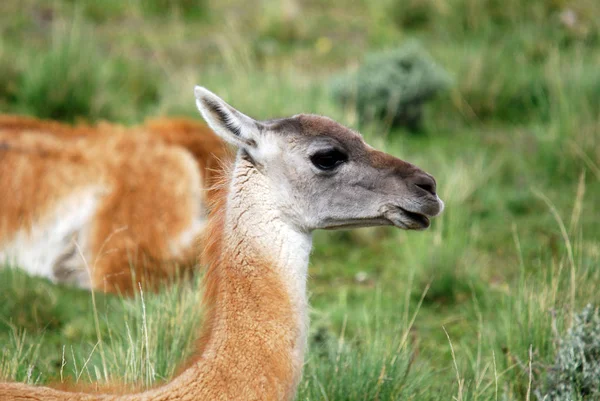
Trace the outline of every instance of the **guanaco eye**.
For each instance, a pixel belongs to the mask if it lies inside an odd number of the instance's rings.
[[[339,165],[349,160],[346,154],[338,150],[333,149],[316,153],[310,157],[311,162],[318,168],[322,170],[332,170]]]

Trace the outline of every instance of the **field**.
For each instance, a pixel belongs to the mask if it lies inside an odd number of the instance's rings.
[[[311,331],[308,356],[297,400],[540,400],[570,379],[552,373],[557,352],[576,315],[587,305],[600,306],[600,28],[600,3],[594,0],[344,0],[228,1],[155,0],[53,1],[7,0],[0,2],[0,113],[18,113],[73,122],[107,120],[134,124],[149,116],[176,115],[200,118],[193,101],[193,84],[202,84],[257,120],[308,112],[326,115],[361,131],[370,144],[413,163],[434,175],[447,209],[426,232],[406,232],[391,228],[316,233],[310,268]],[[122,382],[141,388],[168,380],[189,353],[203,314],[196,305],[201,294],[201,267],[194,281],[168,286],[157,294],[143,293],[132,299],[74,290],[7,268],[0,270],[0,379],[40,384],[57,381]],[[452,77],[452,87],[426,106],[423,129],[415,133],[380,122],[361,124],[354,109],[339,107],[330,96],[331,77],[357,66],[367,54],[417,40]],[[600,388],[576,393],[575,399],[600,399]]]

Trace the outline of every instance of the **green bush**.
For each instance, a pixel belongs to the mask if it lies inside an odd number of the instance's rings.
[[[147,113],[149,108],[155,105],[159,98],[159,80],[155,68],[121,56],[115,56],[104,49],[96,39],[92,29],[76,20],[65,26],[57,24],[53,26],[51,45],[43,51],[11,52],[11,58],[17,58],[21,61],[18,66],[10,61],[7,52],[0,62],[0,71],[6,72],[0,79],[0,104],[6,104],[6,111],[24,113],[43,118],[72,122],[79,119],[90,120],[108,119],[126,121],[135,121]]]
[[[389,123],[393,126],[405,126],[412,130],[419,130],[421,123],[424,103],[433,98],[440,92],[449,87],[451,82],[449,75],[443,68],[436,64],[427,52],[417,44],[418,43],[413,42],[394,50],[368,56],[357,72],[335,78],[332,83],[332,89],[334,97],[345,106],[355,105],[357,113],[361,121],[366,122],[376,120],[381,120]]]
[[[48,118],[71,121],[83,116],[92,118],[105,117],[112,117],[110,110],[105,102],[100,102],[101,97],[97,95],[105,84],[102,67],[104,61],[97,50],[92,33],[83,30],[79,24],[73,24],[69,29],[55,28],[53,33],[52,44],[48,50],[37,54],[33,52],[28,55],[27,67],[23,71],[16,96],[16,102],[22,106],[24,112],[43,118]]]
[[[21,72],[17,61],[11,53],[12,52],[4,46],[6,45],[0,41],[0,108],[4,109],[6,104],[14,103],[16,99],[18,82],[20,78]]]
[[[538,399],[548,401],[579,400],[600,400],[600,315],[598,309],[588,304],[580,314],[575,316],[573,323],[565,338],[561,340],[559,349],[554,364],[549,371],[545,386],[537,392]]]

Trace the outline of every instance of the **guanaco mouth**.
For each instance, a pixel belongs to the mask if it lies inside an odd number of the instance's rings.
[[[383,216],[396,227],[408,230],[424,230],[430,226],[430,217],[422,213],[407,210],[399,206],[394,206],[384,212]]]
[[[398,207],[402,214],[406,217],[413,222],[417,223],[420,226],[419,229],[424,229],[429,227],[431,223],[429,217],[423,214],[416,212],[412,212],[400,207]]]

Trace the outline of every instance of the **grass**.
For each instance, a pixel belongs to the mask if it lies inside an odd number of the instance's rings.
[[[31,383],[42,383],[46,381],[83,380],[104,383],[117,383],[148,386],[172,376],[178,367],[174,361],[181,361],[193,351],[195,334],[202,321],[202,311],[198,306],[201,291],[200,276],[191,283],[168,286],[155,296],[139,293],[132,299],[96,294],[92,296],[89,292],[67,287],[59,288],[45,280],[29,277],[20,270],[9,268],[3,270],[2,292],[3,296],[0,342],[4,345],[0,359],[0,371],[3,377],[24,379]]]
[[[409,233],[387,228],[349,232],[316,233],[309,288],[312,307],[310,347],[298,398],[311,400],[382,399],[534,400],[554,361],[560,337],[567,331],[574,315],[587,304],[600,305],[600,215],[596,212],[600,193],[600,27],[597,1],[538,0],[525,2],[454,0],[366,1],[261,3],[261,7],[238,1],[197,3],[204,8],[188,13],[189,2],[106,2],[101,9],[92,2],[55,1],[50,3],[5,1],[0,4],[0,110],[73,121],[107,119],[133,123],[155,115],[185,115],[198,118],[190,89],[201,82],[251,116],[265,118],[308,112],[323,113],[360,130],[371,144],[421,166],[436,177],[446,210],[426,233]],[[89,293],[52,284],[11,269],[0,270],[0,377],[40,384],[60,379],[107,383],[116,380],[142,387],[168,379],[189,352],[202,314],[197,308],[200,278],[133,299],[95,294],[95,308]],[[370,52],[394,48],[397,43],[417,39],[454,78],[454,88],[427,106],[425,132],[417,136],[376,123],[360,126],[354,111],[336,106],[327,90],[329,78],[353,66]],[[567,12],[575,12],[575,23],[563,22]]]

